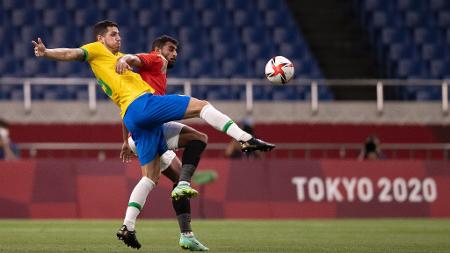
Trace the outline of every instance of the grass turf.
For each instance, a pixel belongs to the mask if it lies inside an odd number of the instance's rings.
[[[350,219],[348,220],[203,220],[195,220],[193,224],[198,239],[210,248],[210,252],[256,252],[260,253],[269,252],[331,252],[406,252],[410,253],[419,252],[450,252],[450,219]],[[144,246],[138,251],[128,248],[120,241],[115,238],[115,233],[121,224],[121,220],[0,220],[0,252],[179,252],[183,251],[178,246],[179,233],[176,221],[168,220],[140,220],[137,229],[137,237]]]

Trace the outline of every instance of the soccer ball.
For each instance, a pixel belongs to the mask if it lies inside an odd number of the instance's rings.
[[[267,79],[271,82],[275,84],[284,84],[290,81],[292,78],[294,74],[294,67],[291,61],[288,59],[282,56],[275,56],[268,61],[265,67],[265,74]]]

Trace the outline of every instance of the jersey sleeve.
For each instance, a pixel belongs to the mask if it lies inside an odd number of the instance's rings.
[[[142,54],[137,54],[137,57],[139,57],[143,64],[141,68],[147,70],[152,71],[156,70],[157,71],[161,69],[163,65],[163,61],[161,57],[159,55],[153,54],[144,53]]]
[[[79,47],[83,50],[84,56],[84,61],[86,61],[88,62],[94,59],[99,55],[99,50],[97,41],[93,43],[91,43],[81,46],[83,47]]]

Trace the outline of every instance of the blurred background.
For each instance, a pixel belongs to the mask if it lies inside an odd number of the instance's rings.
[[[153,39],[165,33],[177,38],[181,44],[175,68],[169,70],[169,93],[186,94],[211,101],[214,105],[254,132],[256,136],[277,144],[273,152],[248,157],[232,154],[233,144],[227,136],[196,120],[186,122],[209,135],[209,144],[199,169],[215,170],[218,174],[217,181],[206,187],[202,217],[227,218],[381,217],[450,217],[450,201],[442,196],[448,190],[450,170],[448,159],[450,146],[447,79],[450,74],[450,2],[446,0],[322,0],[318,1],[228,0],[132,0],[128,1],[108,0],[83,1],[79,0],[0,0],[0,116],[3,120],[3,155],[8,161],[0,162],[0,176],[6,183],[0,185],[0,217],[120,218],[122,207],[139,175],[138,164],[123,165],[118,158],[121,145],[121,128],[119,112],[98,87],[87,63],[55,62],[34,58],[31,40],[41,37],[47,47],[78,47],[93,41],[92,26],[100,20],[108,19],[119,23],[123,53],[149,52]],[[273,85],[264,78],[264,65],[276,54],[289,58],[295,66],[295,79],[284,85]],[[341,178],[369,179],[361,181],[361,199],[349,200]],[[325,180],[330,177],[340,178],[336,188],[344,197],[319,197],[329,186]],[[171,217],[170,202],[143,213],[145,217]],[[271,185],[264,196],[246,188],[264,179]],[[393,199],[384,202],[377,197],[383,187],[382,178],[387,178]],[[121,200],[103,203],[115,211],[105,214],[93,202],[111,197]],[[155,198],[165,199],[171,186],[162,179],[161,190],[157,190]],[[410,199],[417,178],[420,188],[420,201]],[[116,184],[115,194],[100,190],[93,193],[85,189],[99,189]],[[25,187],[27,194],[14,194],[16,187]],[[63,180],[65,187],[47,183]],[[372,197],[368,198],[364,189],[373,189]],[[48,211],[58,205],[60,212]],[[14,182],[17,177],[25,178],[23,182]]]

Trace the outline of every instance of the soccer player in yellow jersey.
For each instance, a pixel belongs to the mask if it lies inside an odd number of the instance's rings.
[[[124,223],[116,235],[128,246],[139,249],[141,246],[136,237],[135,230],[136,219],[145,203],[148,195],[155,186],[160,176],[159,156],[165,152],[167,148],[162,131],[162,124],[171,121],[199,117],[218,130],[223,132],[240,142],[243,152],[250,152],[255,150],[270,151],[276,146],[255,138],[238,127],[230,118],[213,107],[209,102],[188,96],[172,95],[157,96],[152,94],[154,91],[149,85],[145,83],[139,75],[131,71],[119,74],[114,71],[117,60],[124,55],[119,52],[121,41],[118,25],[110,21],[100,21],[94,27],[94,34],[96,41],[85,45],[80,48],[62,48],[48,49],[39,37],[37,42],[33,41],[35,56],[62,61],[87,61],[90,66],[103,90],[121,110],[121,116],[126,127],[130,131],[137,146],[138,155],[141,166],[142,177],[131,193],[130,199],[126,213]]]

